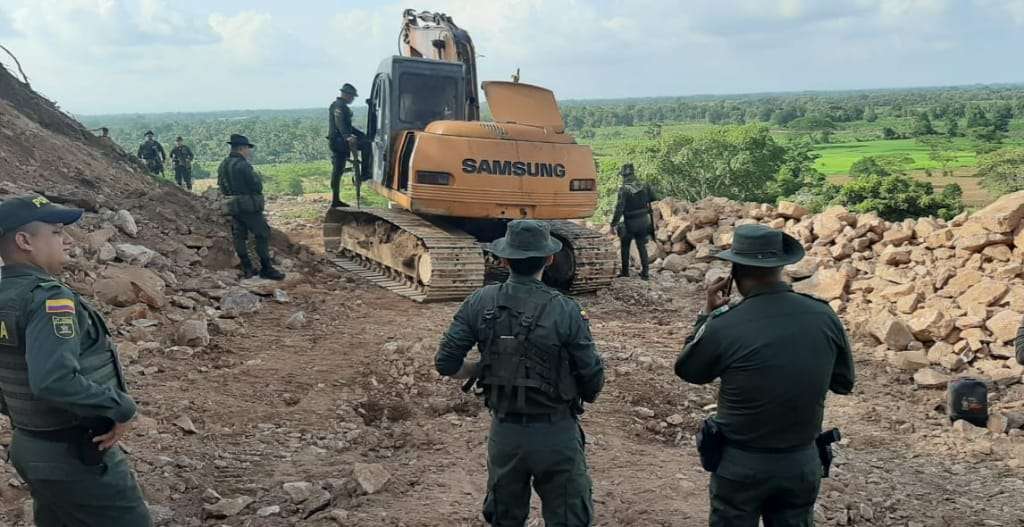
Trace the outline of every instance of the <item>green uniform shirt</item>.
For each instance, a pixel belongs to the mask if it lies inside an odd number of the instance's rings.
[[[180,145],[182,146],[177,146],[171,151],[170,156],[175,167],[176,166],[189,166],[194,158],[193,153],[187,145]]]
[[[261,178],[250,163],[241,154],[232,153],[218,166],[218,185],[222,195],[262,195],[263,188]]]
[[[675,373],[686,382],[705,384],[721,377],[716,420],[729,441],[757,448],[787,448],[812,444],[821,429],[826,393],[849,394],[854,386],[854,367],[850,348],[843,325],[828,304],[818,299],[793,292],[789,285],[780,283],[753,291],[736,306],[718,311],[710,317],[699,317],[695,334],[687,339],[687,344],[675,362]]]
[[[2,306],[14,309],[5,313],[0,331],[0,345],[24,343],[29,385],[33,397],[42,403],[54,406],[85,420],[104,416],[117,422],[127,422],[135,415],[136,405],[127,392],[122,372],[105,323],[99,313],[74,292],[41,269],[31,266],[4,266],[0,290]],[[93,382],[93,378],[112,379],[105,383]],[[6,298],[16,292],[22,298]],[[12,395],[0,393],[0,400]],[[109,349],[113,356],[105,355]],[[22,291],[31,291],[27,296]]]
[[[166,159],[166,154],[161,144],[154,140],[147,140],[138,147],[137,157],[147,160],[154,159],[158,159],[162,160]]]
[[[594,402],[604,384],[604,367],[590,333],[589,324],[579,305],[571,299],[557,292],[557,297],[551,301],[530,337],[532,343],[542,349],[555,352],[560,348],[569,355],[569,364],[575,378],[580,397],[585,402]],[[526,296],[551,290],[535,278],[512,275],[506,283],[487,286],[478,290],[463,303],[441,341],[435,363],[438,373],[448,376],[453,375],[459,371],[468,352],[476,345],[486,344],[484,312],[493,306],[490,301],[495,288],[504,288],[509,294]],[[564,409],[569,402],[555,400],[540,390],[527,387],[526,400],[529,414]]]
[[[329,139],[335,139],[344,138],[350,135],[358,135],[352,126],[353,113],[347,102],[339,97],[329,106]]]

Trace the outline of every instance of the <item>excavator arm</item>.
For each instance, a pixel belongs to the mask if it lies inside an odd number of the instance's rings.
[[[476,121],[480,119],[480,112],[475,49],[468,32],[458,27],[450,17],[442,13],[436,13],[406,9],[403,14],[404,21],[400,35],[399,52],[403,57],[426,58],[450,62],[462,63],[465,67],[466,75],[466,120]]]

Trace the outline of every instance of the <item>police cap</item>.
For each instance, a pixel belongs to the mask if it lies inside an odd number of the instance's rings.
[[[46,197],[35,195],[26,195],[6,199],[0,205],[0,235],[5,235],[24,225],[34,222],[65,225],[77,222],[82,217],[83,209],[65,207],[51,203]]]

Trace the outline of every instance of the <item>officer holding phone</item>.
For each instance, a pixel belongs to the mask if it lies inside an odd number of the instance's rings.
[[[795,238],[762,225],[742,225],[735,230],[732,248],[715,256],[732,264],[731,275],[708,285],[706,305],[675,364],[675,373],[688,383],[705,384],[721,378],[717,411],[701,431],[702,463],[710,472],[710,526],[758,525],[758,519],[777,527],[813,525],[813,507],[819,491],[823,468],[816,442],[821,429],[826,393],[850,394],[854,383],[854,368],[850,347],[842,323],[825,301],[795,292],[782,279],[782,268],[803,258],[805,250]],[[744,300],[731,307],[728,303],[733,281]],[[720,448],[710,457],[706,451],[708,443],[717,443]]]

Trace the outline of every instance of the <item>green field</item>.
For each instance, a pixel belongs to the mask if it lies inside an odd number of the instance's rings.
[[[941,165],[929,159],[929,148],[913,139],[903,139],[901,140],[884,140],[818,145],[814,151],[821,156],[815,164],[815,168],[827,175],[847,174],[853,163],[866,156],[904,156],[914,159],[906,168],[912,170],[936,169],[941,170]],[[953,143],[955,149],[952,153],[956,158],[949,164],[949,168],[973,167],[977,161],[973,143],[965,139],[959,139]]]

